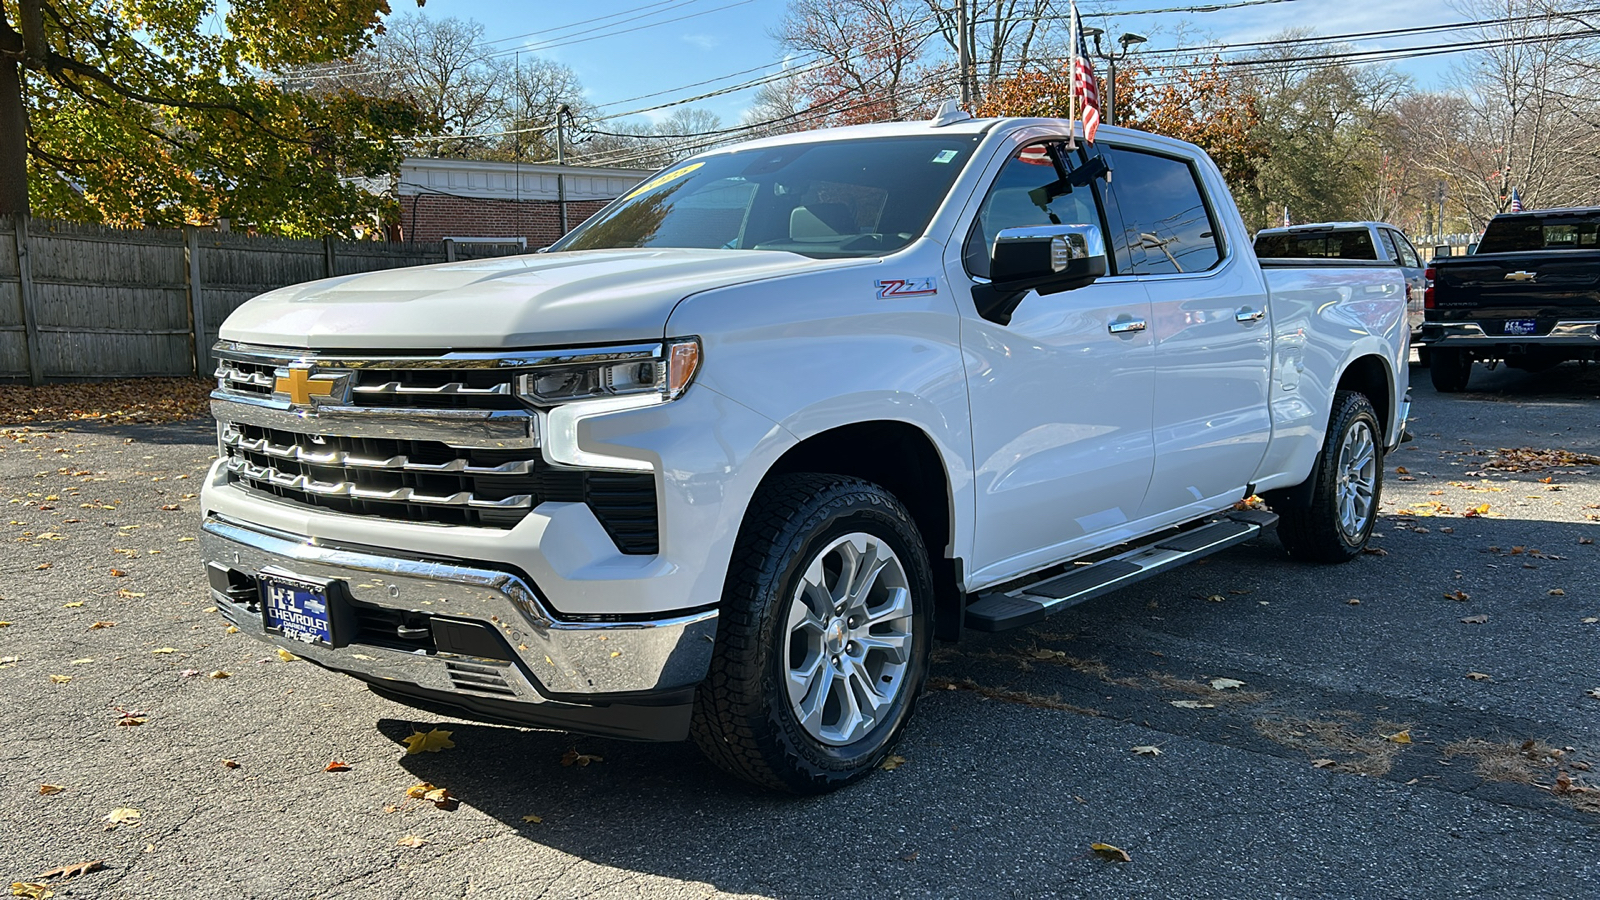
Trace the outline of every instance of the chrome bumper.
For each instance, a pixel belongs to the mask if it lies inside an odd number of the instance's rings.
[[[330,668],[374,682],[397,682],[464,698],[533,703],[607,703],[631,695],[635,698],[687,689],[705,678],[714,645],[717,612],[711,609],[659,620],[576,622],[555,619],[524,579],[512,573],[451,562],[386,555],[381,551],[329,546],[311,538],[270,530],[213,515],[202,526],[202,554],[206,563],[225,568],[238,588],[227,590],[212,586],[213,601],[240,630]],[[410,650],[363,641],[360,633],[348,644],[337,648],[299,642],[266,631],[253,590],[255,575],[268,565],[302,576],[343,580],[348,598],[360,605],[413,614],[418,621],[449,620],[487,624],[504,638],[510,659],[496,659],[422,648]],[[385,644],[405,644],[392,635]]]
[[[1537,335],[1488,334],[1477,322],[1424,323],[1415,343],[1430,346],[1464,347],[1512,344],[1535,346],[1600,347],[1600,323],[1563,321],[1555,324],[1547,334]]]

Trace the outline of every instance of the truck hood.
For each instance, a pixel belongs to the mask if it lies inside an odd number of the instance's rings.
[[[660,339],[673,306],[692,293],[814,269],[864,263],[875,260],[816,260],[788,252],[679,249],[622,249],[524,255],[372,272],[300,284],[262,294],[233,311],[218,332],[223,340],[311,349],[466,350],[613,343]]]

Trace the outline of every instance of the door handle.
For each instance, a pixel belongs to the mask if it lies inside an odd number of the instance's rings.
[[[1108,329],[1111,334],[1129,334],[1144,331],[1148,325],[1144,319],[1127,319],[1113,322],[1108,325]]]
[[[1264,310],[1255,310],[1244,308],[1236,312],[1236,321],[1242,324],[1249,324],[1260,321],[1264,318],[1266,314]]]

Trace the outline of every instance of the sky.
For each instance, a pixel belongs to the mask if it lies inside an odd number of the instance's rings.
[[[431,18],[454,17],[479,21],[494,49],[513,49],[566,64],[576,70],[591,105],[606,105],[606,113],[629,111],[710,91],[773,71],[767,69],[695,87],[685,87],[783,60],[785,51],[771,36],[783,19],[788,0],[588,0],[582,3],[518,0],[428,0],[421,13]],[[1111,36],[1134,31],[1149,36],[1148,49],[1268,39],[1290,28],[1308,27],[1325,36],[1464,21],[1472,17],[1453,8],[1450,0],[1375,3],[1364,0],[1277,0],[1205,13],[1125,13],[1238,2],[1234,0],[1086,0],[1080,6],[1087,24],[1105,28]],[[1421,88],[1441,87],[1459,53],[1404,61],[1395,65]],[[751,89],[691,103],[720,117],[724,125],[736,124],[756,93]],[[1450,35],[1425,34],[1349,43],[1362,50],[1445,43]],[[396,14],[414,9],[410,0],[392,0]],[[1109,17],[1090,15],[1094,8],[1124,13]],[[637,100],[632,98],[682,86],[659,97]],[[665,116],[667,110],[646,114],[644,118]]]

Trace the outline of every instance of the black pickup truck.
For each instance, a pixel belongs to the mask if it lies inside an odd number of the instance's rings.
[[[1492,219],[1473,255],[1433,260],[1426,272],[1425,319],[1417,342],[1430,349],[1432,383],[1441,393],[1465,390],[1475,361],[1500,362],[1514,368],[1536,371],[1570,360],[1591,360],[1600,355],[1600,207],[1539,210],[1499,215]]]

